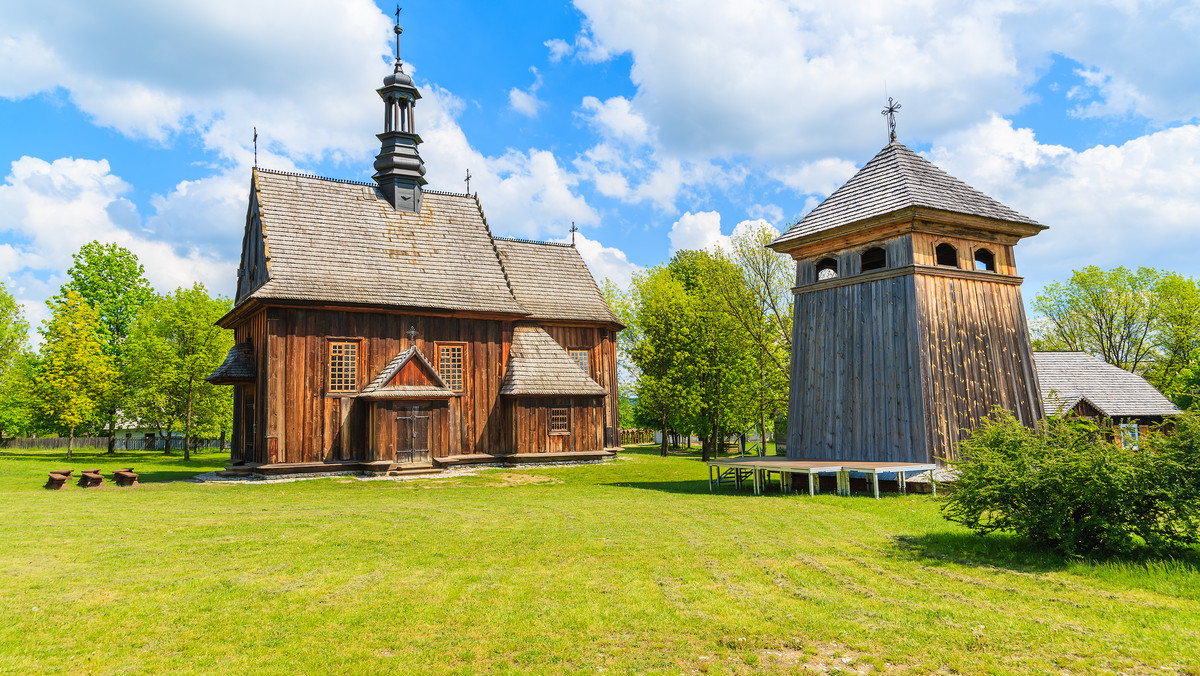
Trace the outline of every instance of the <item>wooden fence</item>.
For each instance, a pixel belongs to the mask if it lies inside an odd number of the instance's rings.
[[[16,438],[0,439],[0,448],[9,449],[50,449],[67,448],[68,437]],[[158,435],[148,436],[115,436],[114,450],[166,450],[167,439]],[[74,448],[94,448],[107,449],[109,437],[74,437]],[[217,449],[222,447],[222,438],[193,438],[192,449]],[[183,450],[184,438],[174,436],[171,440],[171,449]],[[224,446],[229,448],[229,440],[225,439]]]
[[[655,431],[642,429],[620,429],[621,445],[646,444],[653,442]]]

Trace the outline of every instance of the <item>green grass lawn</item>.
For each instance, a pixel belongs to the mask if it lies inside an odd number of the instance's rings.
[[[190,462],[139,452],[110,457],[84,451],[72,463],[38,452],[0,452],[0,673],[207,672],[306,673],[632,672],[873,671],[989,673],[1200,673],[1200,551],[1177,561],[1066,562],[1009,537],[978,538],[940,519],[937,500],[926,496],[849,498],[708,493],[704,467],[694,456],[662,458],[645,447],[601,466],[486,470],[476,476],[395,482],[333,478],[281,484],[194,484],[174,480],[221,467],[223,456],[203,452]],[[42,490],[47,471],[66,467],[110,469],[132,464],[145,483],[136,488]]]

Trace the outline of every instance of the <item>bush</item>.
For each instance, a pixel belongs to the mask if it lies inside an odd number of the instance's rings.
[[[1191,414],[1178,420],[1173,435],[1150,434],[1140,441],[1141,451],[1119,448],[1108,440],[1111,432],[1085,420],[1050,417],[1035,431],[1023,427],[1009,412],[999,410],[958,447],[961,460],[952,463],[958,474],[956,487],[943,504],[943,516],[980,534],[1001,530],[1017,533],[1069,556],[1124,554],[1143,548],[1160,553],[1194,544],[1200,529],[1200,419]]]

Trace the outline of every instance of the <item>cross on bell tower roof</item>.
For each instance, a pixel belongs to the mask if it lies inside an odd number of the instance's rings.
[[[897,140],[896,129],[896,119],[895,121],[896,112],[902,107],[900,103],[895,101],[889,95],[887,107],[881,111],[881,115],[886,116],[889,132],[889,142],[893,142]]]

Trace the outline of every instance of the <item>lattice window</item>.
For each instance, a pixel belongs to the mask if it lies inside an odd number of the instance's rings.
[[[550,408],[550,434],[565,434],[569,433],[569,410],[566,408]]]
[[[579,366],[585,373],[589,373],[588,360],[588,351],[584,349],[571,349],[569,352],[570,356]]]
[[[357,391],[357,342],[330,342],[328,391],[332,393],[344,393]]]
[[[463,392],[463,377],[465,344],[444,344],[438,343],[437,348],[437,369],[440,376],[450,390],[457,392]]]

